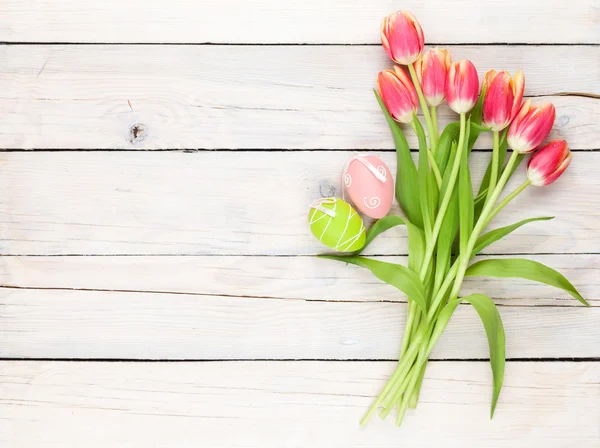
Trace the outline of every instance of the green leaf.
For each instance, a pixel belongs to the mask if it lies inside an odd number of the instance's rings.
[[[508,259],[495,259],[483,260],[473,264],[466,271],[465,276],[485,276],[501,278],[520,278],[534,281],[546,284],[564,290],[583,304],[587,306],[590,306],[573,285],[561,274],[557,271],[541,263],[532,260],[517,258],[510,258]]]
[[[435,176],[432,170],[429,175],[427,180],[428,180],[427,184],[428,188],[428,196],[429,213],[432,218],[432,223],[435,219],[437,212],[439,197],[439,190]]]
[[[371,227],[367,233],[366,241],[365,245],[356,255],[360,254],[378,235],[396,226],[403,225],[407,227],[408,238],[409,258],[408,264],[410,269],[416,272],[419,270],[424,256],[425,248],[425,238],[422,230],[405,219],[399,216],[389,215],[380,219]]]
[[[492,167],[492,158],[490,154],[490,159],[488,165],[481,182],[477,197],[475,211],[475,219],[478,219],[485,204],[485,199],[487,195],[491,173]],[[501,143],[499,147],[498,158],[498,176],[500,176],[502,171],[507,152],[507,143],[505,138]]]
[[[393,136],[396,149],[397,157],[396,196],[399,203],[410,222],[423,229],[423,223],[418,195],[416,191],[418,183],[417,170],[414,161],[411,156],[410,149],[407,141],[397,122],[395,122],[387,110],[377,91],[374,90],[378,102],[385,116]]]
[[[458,141],[460,130],[460,122],[454,122],[447,125],[443,131],[440,137],[435,157],[438,167],[441,173],[444,174],[451,154],[452,143]]]
[[[476,197],[475,196],[474,202],[475,208],[477,212],[477,205],[484,201],[487,195],[488,188],[487,188],[482,191],[480,191]]]
[[[470,134],[466,140],[468,143],[468,150],[469,155],[473,147],[481,132],[481,128],[479,125],[481,124],[482,118],[483,100],[485,95],[485,91],[482,91],[475,106],[471,111],[468,117],[470,124],[469,128]]]
[[[520,227],[528,223],[536,221],[544,221],[553,219],[553,217],[540,217],[536,218],[532,218],[523,220],[511,225],[492,230],[480,236],[477,240],[473,251],[471,255],[472,257],[481,252],[484,248],[497,241],[501,239]]]
[[[505,335],[501,317],[492,299],[482,294],[473,294],[468,296],[449,301],[439,314],[434,332],[431,340],[436,340],[440,336],[458,305],[463,301],[469,302],[474,307],[482,322],[487,336],[490,354],[490,360],[493,376],[493,392],[490,418],[492,418],[494,413],[503,382],[505,366]]]
[[[395,287],[404,293],[420,307],[423,313],[427,314],[427,302],[425,296],[425,288],[418,275],[413,271],[405,266],[381,261],[358,256],[346,256],[320,255],[319,258],[335,260],[356,265],[368,269],[379,279]]]
[[[471,303],[479,315],[484,327],[487,336],[490,354],[490,362],[493,374],[493,391],[490,418],[493,417],[499,395],[502,387],[505,368],[505,335],[502,320],[497,308],[492,299],[485,295],[481,294],[473,294],[462,298],[462,300]]]
[[[416,115],[411,123],[418,138],[419,146],[418,179],[418,187],[420,206],[423,219],[424,230],[426,235],[431,234],[432,230],[432,224],[434,216],[433,207],[433,199],[430,195],[430,181],[433,176],[429,164],[427,153],[428,149],[425,134],[422,126]]]
[[[457,153],[457,141],[452,141],[451,148],[448,162],[442,176],[442,186],[440,190],[440,198],[443,198],[449,183],[453,164]]]
[[[487,132],[491,130],[491,127],[487,127],[480,124],[478,124],[474,122],[471,123],[471,128],[474,130],[482,132]]]
[[[468,119],[473,123],[477,125],[481,125],[482,119],[483,103],[485,96],[485,92],[486,91],[482,90],[477,102],[473,108],[470,112]]]
[[[471,178],[468,163],[468,152],[463,150],[460,162],[460,166],[458,182],[458,199],[459,211],[460,233],[460,251],[465,252],[469,238],[473,229],[474,209],[474,202]],[[467,129],[467,138],[468,138],[470,126]]]
[[[437,244],[437,249],[435,275],[434,284],[438,287],[441,285],[450,267],[450,263],[453,243],[455,239],[458,229],[458,192],[456,188],[452,194],[439,234]]]

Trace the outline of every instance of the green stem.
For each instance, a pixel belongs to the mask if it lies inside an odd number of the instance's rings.
[[[386,407],[392,404],[392,400],[405,376],[409,374],[418,354],[422,348],[421,346],[426,342],[425,338],[429,336],[430,327],[426,322],[422,322],[416,337],[411,343],[407,352],[411,354],[411,357],[405,356],[401,361],[404,365],[402,370],[397,377],[390,381],[392,383],[386,395],[382,400],[380,404]]]
[[[421,318],[422,313],[418,310],[417,311],[415,314],[415,317],[412,330],[411,337],[415,337],[417,333],[419,326],[420,326]]]
[[[408,347],[411,336],[412,335],[413,323],[415,319],[415,311],[416,306],[413,305],[409,298],[408,306],[408,310],[407,319],[404,332],[401,349],[400,358],[404,356]]]
[[[504,198],[496,207],[492,209],[510,176],[512,170],[518,159],[518,153],[513,153],[502,176],[492,194],[490,202],[484,209],[471,235],[467,249],[453,264],[439,290],[434,292],[435,297],[428,312],[427,321],[434,322],[441,309],[440,304],[453,280],[455,284],[449,299],[455,299],[458,295],[467,265],[472,256],[473,249],[479,235],[492,219],[496,215],[510,202],[530,185],[530,181],[526,181]],[[418,357],[408,376],[412,378],[418,373],[420,379],[415,384],[411,381],[406,390],[401,389],[405,382],[404,381],[394,395],[398,396],[404,393],[404,399],[408,400],[408,406],[416,406],[421,383],[428,358],[436,343],[445,329],[447,323],[439,326],[433,324],[429,327],[424,327],[424,334]],[[403,414],[402,410],[403,400],[398,412]],[[422,351],[425,344],[426,350]]]
[[[465,144],[466,120],[466,113],[460,113],[460,123],[459,142],[457,147],[457,151],[452,168],[448,184],[445,190],[444,195],[434,226],[431,239],[428,244],[420,274],[420,278],[424,279],[435,248],[437,240],[453,191],[458,175],[460,165],[460,161]]]
[[[442,183],[442,177],[438,166],[434,156],[431,150],[427,149],[427,157],[430,165],[435,177],[438,189],[441,189]],[[417,120],[419,120],[416,114],[413,114],[414,119],[411,121],[410,125],[417,135],[422,134],[424,139],[424,136],[421,125],[420,130],[416,125],[421,123]]]
[[[384,408],[380,414],[380,418],[384,419],[387,417],[394,407],[394,404],[401,398],[402,392],[407,386],[410,379],[410,375],[406,375],[399,386],[397,390],[398,391],[394,393],[394,397],[390,406]]]
[[[454,285],[450,295],[450,300],[455,299],[458,295],[470,257],[471,253],[478,237],[487,224],[489,215],[500,194],[509,178],[512,173],[512,167],[516,164],[519,154],[514,150],[496,187],[484,208],[477,222],[469,239],[466,250],[460,257],[460,263]]]
[[[436,180],[437,185],[439,190],[441,190],[442,184],[442,177],[438,166],[432,151],[428,150],[427,153],[430,164]]]
[[[385,405],[387,406],[387,399],[388,394],[396,385],[396,383],[402,380],[413,363],[420,349],[420,345],[423,340],[424,335],[423,332],[419,332],[416,337],[399,363],[391,377],[386,384],[383,389],[362,419],[361,419],[360,424],[364,426],[381,405],[386,401]]]
[[[409,64],[408,66],[411,77],[417,93],[426,123],[428,130],[429,137],[431,149],[434,154],[436,153],[438,143],[437,140],[437,134],[435,134],[431,117],[427,103],[424,96],[413,64]]]
[[[526,180],[525,182],[518,187],[512,192],[503,199],[490,213],[487,219],[486,226],[503,208],[519,194],[532,183],[530,180]]]
[[[436,142],[440,143],[439,142],[438,122],[437,117],[437,106],[432,106],[431,109],[431,116],[433,128],[433,135],[435,136]]]
[[[420,370],[418,380],[414,390],[409,399],[408,408],[416,408],[418,401],[421,388],[425,373],[426,369],[426,363],[418,369]]]
[[[437,289],[434,288],[434,297],[428,313],[428,320],[430,321],[434,318],[435,312],[455,277],[458,271],[459,263],[460,260],[457,259],[449,271],[441,286]],[[496,215],[511,201],[532,183],[528,180],[527,180],[503,199],[489,214],[483,227],[485,228]],[[469,254],[471,259],[473,254]]]
[[[433,321],[436,311],[455,277],[458,270],[459,260],[457,259],[448,272],[444,281],[438,291],[435,292],[434,298],[428,312],[427,319],[429,321]]]
[[[413,391],[418,381],[420,370],[418,369],[414,369],[409,376],[410,380],[406,389],[406,392],[402,398],[399,404],[398,412],[396,420],[396,425],[400,426],[402,422],[407,408]]]
[[[496,184],[498,175],[499,163],[500,132],[498,131],[493,131],[493,147],[492,158],[491,171],[488,188],[488,194],[486,200],[486,204],[491,198],[492,194],[495,189]]]

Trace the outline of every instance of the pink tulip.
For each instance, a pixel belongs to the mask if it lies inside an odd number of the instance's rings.
[[[377,89],[388,111],[394,120],[404,123],[409,123],[412,121],[418,105],[418,98],[417,93],[413,84],[406,73],[400,67],[395,67],[395,71],[387,70],[379,73],[377,79]]]
[[[477,71],[474,65],[469,60],[460,60],[462,61],[450,64],[447,77],[445,89],[446,99],[450,108],[457,113],[465,113],[471,110],[477,102],[479,90],[479,81]]]
[[[532,105],[530,100],[527,100],[521,107],[518,113],[510,126],[507,137],[508,143],[513,150],[522,153],[528,153],[534,150],[541,145],[551,131],[555,118],[555,107],[550,103],[545,103],[541,105]]]
[[[507,127],[516,115],[522,102],[524,87],[524,75],[520,69],[512,79],[510,75],[507,71],[496,72],[491,70],[486,73],[484,80],[484,84],[486,87],[482,113],[483,123],[494,131],[500,131]]]
[[[451,63],[449,51],[437,48],[428,50],[421,55],[415,62],[415,70],[425,98],[427,102],[430,106],[438,106],[444,100],[445,94],[445,84],[448,70]]]
[[[381,27],[381,38],[382,44],[389,57],[397,63],[404,65],[412,64],[418,57],[423,50],[424,42],[424,37],[423,32],[416,18],[410,13],[406,11],[397,11],[383,19]]]
[[[571,153],[565,140],[557,140],[549,143],[535,153],[530,159],[527,165],[527,176],[532,185],[537,186],[544,186],[552,183],[563,173],[570,163],[571,159]]]

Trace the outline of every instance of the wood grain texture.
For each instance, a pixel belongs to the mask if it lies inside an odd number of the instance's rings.
[[[405,1],[401,4],[388,0],[331,0],[325,3],[319,0],[258,0],[243,3],[238,0],[203,1],[185,0],[89,0],[84,8],[75,0],[4,0],[0,6],[0,40],[34,42],[165,42],[202,43],[206,42],[237,43],[335,43],[350,44],[379,43],[379,26],[381,18],[401,7],[414,13],[423,25],[427,42],[490,43],[600,43],[599,20],[597,4],[584,0],[574,0],[567,3],[557,0],[512,0],[480,2],[475,0],[461,0],[450,2],[424,2],[416,0]]]
[[[0,78],[4,93],[0,99],[0,148],[25,149],[167,149],[171,148],[230,149],[393,149],[390,133],[371,91],[377,72],[391,65],[380,46],[140,46],[18,45],[0,47],[0,59],[5,62]],[[481,78],[488,68],[525,69],[527,95],[541,96],[536,102],[552,101],[558,107],[554,135],[562,135],[574,149],[598,149],[597,136],[600,132],[600,99],[576,96],[551,96],[563,93],[600,94],[600,48],[595,46],[485,46],[456,46],[451,48],[454,59],[469,58],[478,66]],[[442,125],[458,118],[444,106],[439,112]],[[491,148],[491,138],[480,138],[478,148]],[[409,131],[411,145],[416,141]]]
[[[339,188],[340,169],[352,153],[324,151],[302,152],[203,152],[194,153],[174,152],[42,152],[7,152],[0,154],[0,188],[3,194],[0,204],[0,251],[5,255],[129,254],[246,255],[291,255],[324,253],[324,248],[309,232],[306,219],[309,203],[322,196],[341,195]],[[486,253],[600,253],[599,152],[576,152],[569,170],[557,182],[546,188],[531,188],[509,205],[492,225],[506,225],[534,216],[557,216],[555,220],[528,224],[509,237],[489,247]],[[405,232],[398,230],[382,235],[366,252],[373,254],[406,254]],[[471,166],[474,178],[480,179],[490,154],[473,153]],[[395,154],[386,153],[381,156],[395,173]],[[508,187],[508,192],[522,182],[524,174],[517,174]]]
[[[428,366],[417,411],[409,411],[401,429],[395,426],[391,417],[384,421],[375,418],[367,428],[359,427],[358,422],[393,369],[393,363],[371,362],[349,363],[343,362],[119,363],[1,362],[2,384],[0,391],[0,442],[3,446],[25,448],[79,446],[103,448],[109,446],[135,448],[159,447],[264,448],[294,447],[337,448],[387,448],[398,445],[420,448],[468,448],[495,447],[596,448],[600,442],[599,422],[600,418],[600,363],[507,363],[505,383],[494,419],[489,421],[491,374],[486,362],[435,362]]]
[[[401,302],[406,298],[394,288],[374,278],[368,271],[336,262],[309,257],[196,256],[119,256],[97,257],[29,257],[5,256],[0,258],[0,287],[38,289],[69,289],[202,295],[218,295],[316,301]],[[581,306],[563,291],[537,283],[518,279],[496,279],[479,277],[466,279],[462,290],[463,296],[482,291],[502,306]],[[526,257],[556,268],[571,281],[592,306],[600,306],[600,275],[600,255],[530,255]],[[385,261],[406,264],[406,256],[375,257]],[[476,259],[505,258],[496,255],[479,257]]]
[[[30,290],[0,288],[0,357],[17,358],[186,359],[394,359],[398,357],[406,311],[406,303],[318,301],[256,297],[66,290]],[[507,358],[600,358],[600,308],[542,306],[528,308],[505,306],[500,309],[507,337]],[[455,313],[446,331],[432,354],[433,359],[471,359],[488,357],[488,344],[479,317],[469,305],[462,305]]]

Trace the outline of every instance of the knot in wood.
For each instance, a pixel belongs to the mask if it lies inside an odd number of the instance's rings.
[[[132,144],[136,144],[141,142],[146,139],[148,133],[147,128],[144,124],[136,123],[130,127],[129,136],[129,140]]]
[[[328,181],[322,181],[319,187],[321,197],[325,198],[326,197],[334,197],[336,191],[335,187],[331,185]]]

